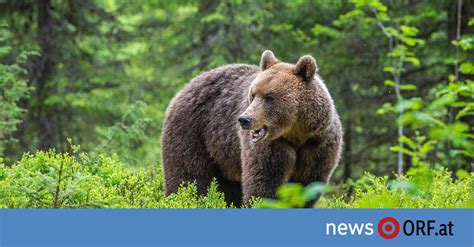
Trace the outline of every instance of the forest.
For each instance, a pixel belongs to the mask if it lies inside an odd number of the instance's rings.
[[[207,70],[231,63],[258,64],[263,50],[272,50],[281,60],[293,63],[302,55],[310,54],[317,60],[320,74],[334,99],[344,130],[344,148],[340,163],[329,184],[314,183],[307,186],[291,183],[280,186],[276,199],[256,198],[246,207],[277,208],[302,207],[306,202],[322,195],[315,208],[443,208],[474,207],[474,2],[467,0],[332,0],[256,1],[226,0],[161,1],[93,0],[74,1],[48,0],[0,1],[0,208],[68,208],[91,207],[146,208],[230,208],[214,181],[206,196],[198,196],[195,184],[184,184],[177,193],[165,197],[161,162],[160,137],[166,108],[174,95],[192,78]]]

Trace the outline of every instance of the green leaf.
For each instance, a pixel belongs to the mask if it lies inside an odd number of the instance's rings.
[[[316,24],[311,30],[311,31],[316,37],[320,36],[337,37],[339,36],[339,31],[335,29],[331,28],[327,26],[319,25],[321,24]]]
[[[393,67],[389,66],[385,67],[384,66],[383,71],[386,72],[393,73],[397,70]]]
[[[419,98],[413,98],[409,99],[403,100],[397,103],[396,108],[397,111],[400,112],[408,110],[417,110],[421,108],[422,104],[422,100]]]
[[[423,144],[419,150],[419,153],[426,154],[430,151],[434,149],[433,148],[434,144],[436,144],[436,141],[431,140],[433,141],[428,141]]]
[[[429,169],[425,166],[420,166],[422,167],[414,167],[410,168],[407,172],[407,176],[409,177],[410,182],[414,183],[417,187],[419,189],[422,191],[428,191],[432,182],[433,182],[434,176],[435,175],[433,171]]]
[[[415,153],[408,149],[403,147],[397,146],[394,146],[390,147],[390,150],[394,152],[398,152],[399,151],[403,152],[403,153],[411,156],[415,156]]]
[[[331,189],[332,188],[328,185],[324,183],[319,182],[315,182],[306,186],[304,191],[303,195],[306,201],[314,200],[315,199],[321,195],[321,194],[329,192]]]
[[[468,26],[473,26],[474,24],[474,17],[472,17],[468,22]]]
[[[412,84],[404,84],[399,86],[400,90],[410,91],[415,90],[416,90],[416,86]]]
[[[418,29],[414,27],[403,25],[401,25],[400,28],[403,34],[407,36],[414,36],[418,33]]]
[[[12,49],[11,47],[7,46],[2,46],[4,47],[0,47],[0,57],[2,57],[10,53]]]
[[[474,116],[474,103],[469,103],[471,104],[466,104],[466,106],[459,111],[456,116],[456,120],[458,120],[462,118],[462,117],[469,116]]]
[[[226,21],[227,17],[217,12],[215,12],[213,13],[208,15],[201,19],[203,20],[200,20],[204,23],[214,23]]]
[[[399,141],[405,144],[411,148],[413,150],[417,149],[416,148],[416,146],[414,142],[409,138],[405,136],[401,136],[399,139]]]
[[[471,36],[464,36],[458,41],[453,41],[453,44],[460,47],[465,51],[470,50],[473,48],[474,38]]]
[[[418,58],[412,57],[406,57],[404,60],[411,63],[415,66],[419,66],[420,64],[420,62]]]
[[[371,4],[371,6],[375,8],[376,9],[381,12],[385,12],[387,11],[387,7],[380,2],[378,1],[372,1]]]
[[[450,74],[448,77],[448,81],[452,83],[455,82],[456,78],[454,75]]]
[[[469,171],[468,173],[466,170],[460,169],[457,171],[456,172],[456,176],[459,178],[465,179],[470,177]]]
[[[385,80],[384,83],[385,85],[394,87],[396,85],[394,81],[392,80]]]
[[[405,191],[411,194],[418,194],[419,192],[417,187],[415,184],[408,181],[392,181],[394,182],[390,183],[390,188],[397,191]]]
[[[465,62],[460,65],[459,71],[464,74],[470,74],[470,75],[474,74],[474,66],[473,64],[468,62]]]

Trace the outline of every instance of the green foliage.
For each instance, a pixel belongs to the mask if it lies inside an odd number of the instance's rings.
[[[400,143],[404,143],[404,147],[398,146],[394,146],[390,149],[393,151],[400,151],[407,155],[411,156],[411,160],[413,165],[420,166],[424,166],[429,165],[424,161],[427,157],[429,152],[433,149],[433,145],[437,142],[432,140],[427,140],[426,136],[422,136],[416,131],[416,136],[413,140],[405,136],[401,136],[399,139]]]
[[[140,147],[149,140],[147,131],[150,129],[151,120],[146,116],[145,112],[146,104],[140,101],[137,101],[129,107],[129,109],[125,112],[120,121],[104,131],[103,135],[105,136],[104,140],[98,150],[112,154],[116,153],[120,153],[120,157],[128,164],[133,165],[139,164],[141,161],[135,155]]]
[[[163,191],[163,181],[162,172],[159,167],[149,167],[138,169],[127,168],[114,157],[103,155],[89,155],[78,152],[79,146],[73,146],[73,152],[60,154],[51,150],[47,152],[39,151],[35,155],[27,154],[19,161],[11,167],[1,164],[0,169],[0,207],[13,208],[62,208],[95,207],[134,208],[228,208],[223,194],[218,191],[216,180],[212,183],[206,196],[198,196],[195,184],[182,185],[178,192],[166,197]],[[368,173],[356,182],[348,182],[343,187],[347,189],[352,187],[354,194],[348,200],[343,198],[344,190],[331,197],[326,196],[318,203],[318,207],[341,207],[345,208],[378,207],[473,207],[473,193],[472,188],[474,176],[462,170],[458,172],[459,179],[453,182],[451,178],[451,173],[443,169],[432,170],[422,167],[409,169],[406,176],[399,177],[395,180],[389,180],[387,176],[377,177]],[[250,207],[275,208],[305,207],[306,203],[317,198],[324,193],[333,193],[333,187],[319,183],[315,183],[304,187],[299,184],[287,184],[279,188],[276,200],[264,199],[252,199]]]
[[[451,172],[444,169],[438,169],[432,170],[425,167],[419,167],[410,169],[405,176],[401,176],[394,180],[389,180],[387,176],[382,177],[378,177],[368,173],[363,177],[355,182],[348,182],[343,186],[348,190],[354,190],[353,195],[348,198],[344,198],[344,193],[320,200],[319,207],[340,208],[462,208],[466,207],[470,208],[474,207],[474,192],[473,190],[474,176],[470,174],[466,174],[453,182]]]
[[[277,199],[265,199],[257,206],[263,208],[301,208],[307,206],[307,204],[314,200],[318,198],[324,193],[330,192],[332,188],[326,184],[315,182],[304,187],[303,185],[296,183],[290,183],[283,185],[278,188],[277,195]]]
[[[292,183],[283,185],[278,189],[277,199],[264,199],[258,206],[264,208],[302,208],[308,203],[324,194],[324,195],[316,205],[319,208],[474,208],[474,175],[470,174],[463,170],[459,170],[457,175],[459,179],[452,181],[452,173],[443,168],[437,169],[430,169],[423,165],[420,166],[409,169],[406,175],[400,176],[393,180],[385,176],[380,177],[367,173],[358,180],[354,182],[350,180],[341,186],[343,188],[335,189],[331,186],[320,183],[314,183],[304,187],[300,184],[296,184]]]
[[[398,145],[390,147],[392,151],[399,153],[399,175],[403,170],[403,155],[409,155],[415,165],[421,163],[420,158],[426,159],[429,151],[436,155],[436,163],[452,167],[467,169],[474,154],[474,137],[472,133],[472,126],[468,119],[474,115],[474,88],[471,80],[460,80],[458,75],[449,75],[449,83],[442,82],[436,87],[431,89],[427,97],[406,96],[411,90],[416,92],[418,83],[405,83],[402,77],[409,67],[407,63],[410,63],[412,67],[420,67],[421,61],[413,54],[425,45],[425,41],[416,37],[419,33],[419,29],[413,26],[413,17],[400,15],[392,17],[389,9],[379,1],[353,0],[357,9],[369,9],[374,16],[366,19],[368,23],[372,21],[376,23],[389,41],[389,49],[387,55],[388,65],[384,66],[384,71],[392,74],[394,80],[385,80],[384,84],[389,87],[393,87],[396,94],[396,100],[394,104],[387,102],[376,112],[381,115],[388,113],[396,114],[398,130]],[[461,58],[457,52],[453,63],[455,69],[463,74],[468,75],[472,73],[472,64],[467,57],[463,63]],[[472,49],[472,34],[467,34],[452,42],[456,46],[461,47],[464,52]],[[427,139],[423,147],[417,147],[406,134],[407,133],[416,133],[416,138]],[[418,148],[417,151],[409,150]],[[449,153],[447,157],[444,153]]]
[[[227,208],[228,206],[225,201],[224,194],[217,190],[217,183],[214,179],[209,188],[206,196],[197,196],[197,188],[195,184],[189,184],[185,186],[184,185],[179,188],[178,192],[170,195],[162,200],[158,201],[156,207],[163,208]],[[229,207],[233,207],[232,205]]]
[[[449,143],[452,147],[449,153],[449,159],[455,160],[460,167],[470,165],[462,157],[474,158],[474,136],[472,133],[473,127],[466,120],[470,117],[474,116],[474,81],[468,79],[464,81],[459,81],[455,82],[453,77],[452,81],[435,89],[435,98],[431,101],[422,101],[415,107],[407,107],[401,119],[401,124],[408,126],[416,130],[424,130],[431,144],[438,143],[438,144]],[[442,152],[443,146],[438,145],[433,147],[432,149],[436,148],[438,153]],[[452,120],[446,121],[446,114],[451,115]],[[450,107],[455,109],[454,113],[447,113]],[[392,150],[402,150],[399,145]]]
[[[0,164],[0,208],[74,208],[93,207],[136,208],[223,208],[227,207],[223,194],[217,190],[217,183],[213,182],[209,188],[207,196],[197,196],[197,187],[193,184],[181,187],[178,192],[167,197],[163,193],[163,175],[160,167],[146,167],[138,169],[127,168],[115,157],[110,157],[102,154],[90,155],[78,152],[78,146],[72,146],[75,151],[71,154],[65,153],[57,153],[52,150],[47,152],[39,151],[33,155],[25,154],[23,158],[10,167],[4,164]]]
[[[17,57],[13,63],[9,64],[0,62],[0,155],[1,157],[7,144],[15,140],[11,135],[17,130],[17,126],[22,120],[22,114],[26,111],[19,106],[19,101],[28,98],[31,89],[28,85],[25,76],[27,72],[22,66],[25,64],[27,55],[32,54],[24,52]],[[9,56],[12,48],[9,46],[4,46],[5,40],[3,36],[6,31],[5,28],[0,26],[0,59]]]
[[[346,147],[341,164],[331,179],[337,184],[350,178],[371,183],[389,184],[389,191],[380,189],[377,193],[393,196],[392,180],[382,176],[393,173],[397,158],[390,150],[402,154],[405,167],[447,167],[459,178],[468,179],[474,153],[473,132],[474,103],[472,10],[465,1],[459,14],[451,1],[314,0],[302,1],[240,1],[141,1],[139,5],[120,0],[92,1],[45,1],[47,12],[41,14],[37,4],[32,1],[0,1],[0,25],[7,24],[8,28],[0,28],[0,161],[14,166],[3,165],[0,191],[10,196],[1,198],[3,207],[123,207],[223,207],[222,197],[213,186],[208,197],[197,197],[194,184],[183,186],[177,194],[167,197],[163,196],[162,171],[155,167],[160,159],[160,135],[166,107],[170,100],[183,85],[199,73],[229,63],[258,64],[261,52],[270,48],[283,61],[295,62],[301,55],[310,54],[315,57],[343,122]],[[292,184],[281,188],[276,201],[255,199],[253,206],[272,207],[300,207],[320,194],[323,187]],[[398,191],[426,191],[427,187],[418,182],[424,180],[434,185],[433,175],[425,176],[417,173],[400,178]],[[68,149],[68,137],[81,144],[85,153],[64,154]],[[117,172],[101,175],[109,167]],[[36,152],[53,148],[59,152]],[[374,175],[370,180],[364,175],[367,171]],[[461,36],[454,35],[459,23]],[[458,190],[456,182],[446,184]],[[58,183],[60,194],[55,193]],[[18,181],[10,176],[22,177]]]

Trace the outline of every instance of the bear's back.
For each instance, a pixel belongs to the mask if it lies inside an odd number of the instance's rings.
[[[177,132],[198,134],[206,149],[202,152],[207,152],[215,161],[218,166],[224,166],[221,170],[225,172],[227,177],[240,179],[240,147],[238,135],[238,124],[237,120],[239,115],[247,106],[247,94],[249,86],[252,81],[261,70],[258,66],[242,64],[230,64],[203,73],[193,79],[175,96],[167,110],[164,129],[166,131],[173,127],[173,132]]]

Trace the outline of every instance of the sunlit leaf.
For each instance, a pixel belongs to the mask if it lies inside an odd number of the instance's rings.
[[[398,86],[400,87],[400,91],[401,90],[409,91],[416,90],[416,86],[412,84],[405,84]]]
[[[464,74],[474,74],[474,65],[472,63],[466,62],[460,65],[459,71]]]

